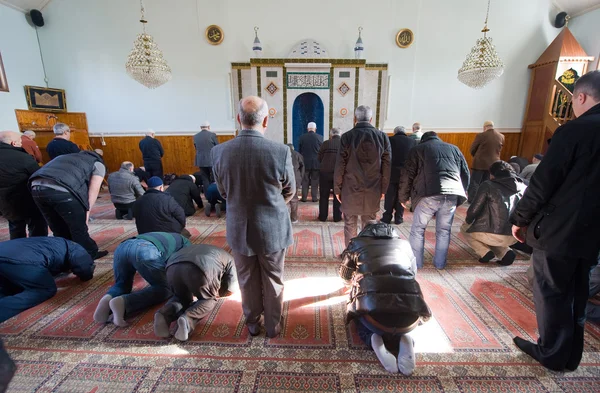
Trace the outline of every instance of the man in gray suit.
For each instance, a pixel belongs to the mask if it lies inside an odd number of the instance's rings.
[[[194,145],[196,150],[195,165],[200,168],[201,180],[203,187],[203,192],[206,193],[211,182],[212,170],[211,149],[218,144],[216,134],[210,131],[210,126],[209,122],[204,122],[201,126],[201,131],[194,136]]]
[[[227,240],[232,249],[242,297],[242,306],[250,334],[254,336],[260,334],[261,316],[263,312],[266,335],[271,338],[279,336],[283,302],[283,273],[286,248],[293,244],[292,228],[287,205],[297,191],[290,149],[283,144],[268,140],[264,136],[269,119],[267,103],[260,98],[251,96],[241,100],[237,119],[243,129],[235,139],[215,147],[212,151],[214,175],[220,194],[227,202],[227,214],[226,218]]]

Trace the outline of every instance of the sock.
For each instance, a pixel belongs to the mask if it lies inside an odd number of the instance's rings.
[[[109,303],[113,296],[107,294],[103,296],[99,302],[97,307],[94,313],[93,318],[95,322],[104,324],[107,323],[110,314],[110,310]]]
[[[397,373],[398,371],[397,364],[395,356],[386,349],[381,336],[377,334],[372,334],[371,339],[371,344],[375,353],[380,362],[388,372],[393,373]]]
[[[160,312],[156,312],[154,316],[154,331],[155,335],[162,338],[166,338],[170,337],[169,326],[164,315]]]
[[[397,364],[399,372],[406,376],[409,376],[413,373],[416,366],[416,362],[414,350],[414,340],[408,335],[406,334],[401,337],[399,347],[398,364]]]
[[[113,314],[113,323],[120,327],[124,327],[128,326],[127,322],[124,320],[125,308],[125,302],[123,297],[119,296],[110,300],[109,305],[111,310]]]
[[[186,315],[182,315],[182,316],[178,318],[177,323],[178,324],[178,328],[175,334],[175,338],[180,341],[187,341],[189,336],[190,330],[189,322],[185,316]]]

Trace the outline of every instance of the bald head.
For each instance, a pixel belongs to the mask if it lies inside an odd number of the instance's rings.
[[[9,131],[2,131],[4,132],[0,132],[0,143],[4,143],[15,147],[20,147],[22,146],[21,139],[21,134],[17,132]]]
[[[256,130],[264,133],[267,127],[268,119],[268,106],[265,100],[255,96],[244,97],[240,102],[238,117],[238,121],[241,125],[243,129],[247,129]]]

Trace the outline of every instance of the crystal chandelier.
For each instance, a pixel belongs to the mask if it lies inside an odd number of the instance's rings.
[[[143,0],[140,0],[141,12],[141,17],[140,21],[143,26],[143,32],[139,34],[134,42],[134,47],[129,56],[126,65],[126,71],[132,78],[147,87],[153,89],[158,87],[169,81],[172,77],[171,70],[157,45],[154,41],[152,36],[146,33],[145,29],[147,22],[145,19],[145,12]]]
[[[471,50],[463,64],[462,68],[459,69],[458,74],[459,81],[472,88],[481,89],[495,79],[501,76],[504,70],[504,65],[497,53],[490,37],[487,37],[488,27],[488,21],[490,5],[491,0],[488,0],[488,6],[485,23],[483,30],[483,38],[478,39],[476,44]]]

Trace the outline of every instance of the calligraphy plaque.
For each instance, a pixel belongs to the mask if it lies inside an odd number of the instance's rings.
[[[330,81],[329,79],[330,75],[329,73],[287,73],[287,89],[329,89],[329,85]]]
[[[218,45],[222,43],[224,39],[224,35],[223,31],[219,26],[215,25],[208,26],[205,32],[205,36],[210,45]]]
[[[407,48],[413,44],[414,40],[414,33],[409,29],[403,29],[398,32],[398,33],[396,37],[396,44],[401,48]]]

